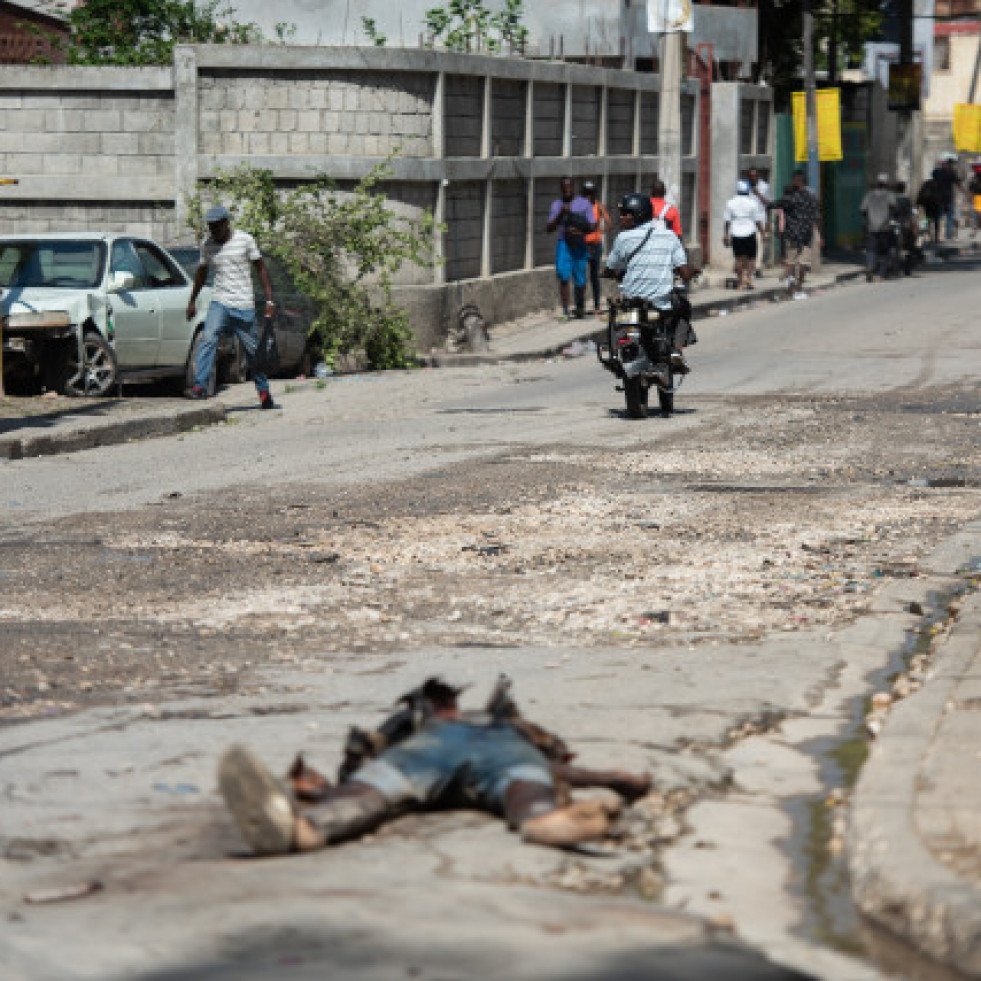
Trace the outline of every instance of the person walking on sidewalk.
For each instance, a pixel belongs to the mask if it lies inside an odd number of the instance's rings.
[[[659,223],[658,227],[670,229],[681,241],[682,237],[682,227],[679,210],[666,199],[667,192],[664,183],[659,179],[655,179],[652,185],[651,196],[652,213],[655,221]]]
[[[745,179],[749,183],[751,196],[755,198],[761,209],[761,219],[763,228],[758,245],[758,253],[763,255],[762,263],[769,261],[766,252],[766,244],[769,237],[769,210],[772,204],[772,192],[769,183],[761,177],[759,170],[755,167],[751,167],[747,170]],[[758,263],[754,272],[757,278],[761,278],[761,271]]]
[[[594,313],[599,316],[602,312],[601,303],[600,270],[603,250],[604,236],[611,226],[611,220],[609,212],[605,205],[597,199],[595,182],[587,181],[582,184],[582,196],[593,205],[595,229],[584,237],[589,251],[589,275],[594,301]]]
[[[210,231],[201,248],[200,263],[196,271],[186,313],[188,321],[196,316],[196,300],[205,283],[209,266],[214,268],[215,274],[213,293],[204,324],[195,367],[195,383],[184,394],[191,399],[208,398],[219,338],[224,334],[232,334],[238,337],[251,368],[259,341],[251,274],[253,269],[258,275],[266,297],[265,314],[270,317],[275,310],[271,282],[260,252],[253,237],[245,231],[231,229],[231,214],[224,205],[210,208],[204,217]],[[275,409],[267,376],[253,369],[253,378],[262,409]]]
[[[888,257],[892,245],[890,224],[896,203],[896,196],[889,188],[888,173],[879,173],[875,186],[866,193],[860,205],[860,210],[865,217],[866,227],[866,277],[868,282],[872,282],[876,274],[881,270],[881,276],[886,277]]]
[[[573,284],[575,293],[575,316],[581,320],[585,315],[585,291],[589,262],[589,251],[584,237],[595,229],[593,205],[584,197],[575,195],[572,177],[563,177],[561,181],[561,197],[552,202],[546,228],[547,233],[557,232],[555,259],[563,315],[567,320],[570,315],[570,280]]]
[[[804,172],[800,170],[794,172],[790,192],[773,206],[783,213],[785,253],[784,262],[789,284],[798,289],[802,288],[806,275],[812,264],[812,249],[816,237],[820,243],[820,205],[816,195],[806,184]]]
[[[724,218],[724,244],[727,248],[731,246],[733,251],[737,284],[737,289],[753,289],[753,276],[757,254],[757,233],[762,234],[764,229],[763,220],[764,212],[758,201],[751,194],[750,184],[745,180],[739,180],[736,187],[737,193],[726,202]]]

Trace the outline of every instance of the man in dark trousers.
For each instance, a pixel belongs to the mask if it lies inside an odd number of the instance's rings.
[[[210,233],[201,248],[200,263],[196,271],[186,314],[189,321],[196,315],[196,300],[207,279],[208,268],[213,266],[215,273],[213,292],[204,325],[195,368],[195,384],[184,393],[189,399],[203,399],[208,397],[218,343],[223,334],[237,335],[251,367],[259,343],[251,271],[258,273],[266,297],[265,314],[271,317],[275,309],[271,282],[260,252],[253,237],[245,231],[231,229],[231,215],[226,207],[220,205],[210,208],[204,217]],[[262,409],[275,409],[267,378],[263,373],[253,370],[253,378]]]
[[[875,184],[865,195],[860,206],[866,225],[866,278],[870,283],[879,271],[884,276],[886,272],[884,265],[892,245],[891,238],[890,223],[896,203],[896,196],[890,188],[888,174],[880,173]]]

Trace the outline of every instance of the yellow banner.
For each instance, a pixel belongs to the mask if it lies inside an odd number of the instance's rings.
[[[838,161],[843,158],[841,136],[840,90],[836,88],[817,90],[816,95],[818,151],[820,161]],[[795,91],[792,95],[793,103],[793,113],[795,156],[796,162],[807,162],[806,93]]]
[[[981,105],[965,104],[954,104],[953,135],[956,150],[976,153],[981,152]]]

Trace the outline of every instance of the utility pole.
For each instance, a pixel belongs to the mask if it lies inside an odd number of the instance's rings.
[[[682,179],[681,166],[682,157],[681,136],[681,100],[683,39],[681,32],[673,31],[662,34],[660,74],[661,82],[658,140],[658,176],[665,184],[669,197],[674,197],[676,206],[680,207]]]
[[[820,198],[820,172],[817,121],[816,94],[813,47],[813,19],[812,0],[804,0],[803,13],[803,52],[804,64],[807,140],[807,183]]]
[[[910,186],[913,182],[912,166],[913,154],[912,109],[904,107],[897,110],[897,147],[896,178]],[[900,33],[899,44],[899,66],[913,66],[913,0],[898,0],[899,26]]]

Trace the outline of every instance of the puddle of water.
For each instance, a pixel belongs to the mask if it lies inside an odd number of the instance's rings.
[[[846,812],[847,802],[836,805],[830,802],[830,791],[839,788],[849,793],[855,785],[869,753],[870,743],[863,720],[871,709],[871,696],[855,700],[852,719],[846,736],[816,739],[802,748],[818,762],[824,792],[820,798],[795,801],[789,809],[795,828],[788,846],[796,867],[803,869],[801,888],[806,898],[803,932],[840,953],[872,961],[879,966],[888,968],[881,938],[874,935],[852,901],[845,849],[834,853],[828,845],[834,838],[835,817]],[[930,651],[936,626],[951,619],[950,603],[969,587],[965,584],[928,597],[928,611],[917,630],[884,667],[869,676],[869,691],[890,690],[893,682],[908,666],[915,655]],[[923,981],[953,981],[957,974],[915,975]],[[900,941],[892,939],[893,948]]]

